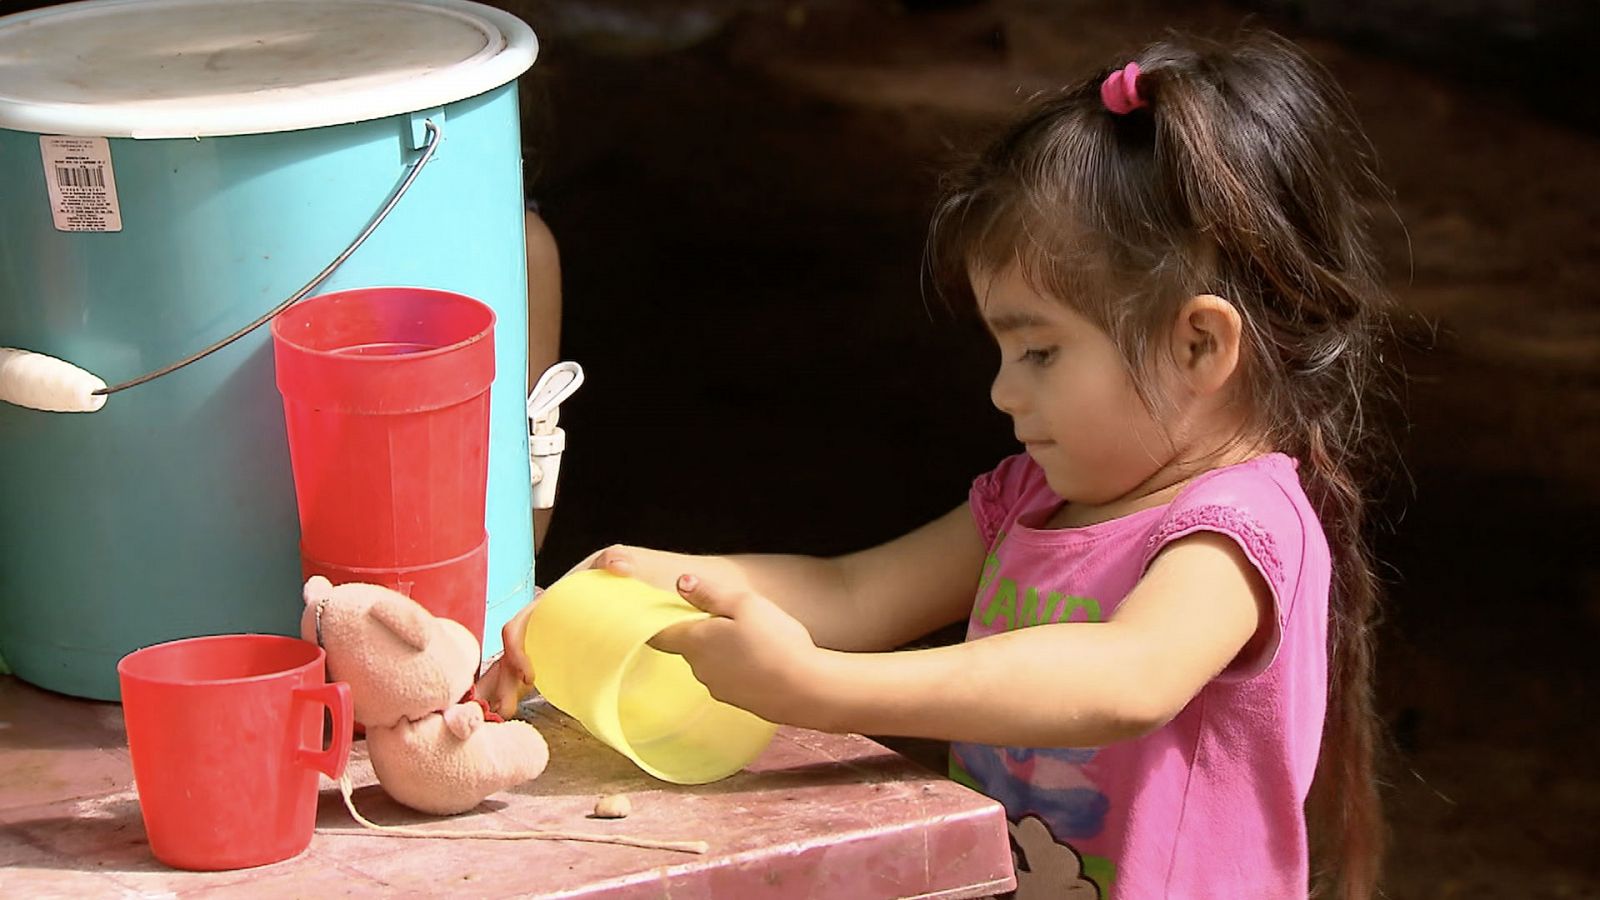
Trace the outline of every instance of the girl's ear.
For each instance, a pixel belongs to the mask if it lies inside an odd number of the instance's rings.
[[[1190,298],[1179,310],[1172,332],[1172,347],[1173,357],[1184,377],[1198,394],[1209,394],[1221,390],[1229,381],[1238,368],[1242,338],[1242,319],[1236,307],[1224,298],[1211,294],[1201,294]]]

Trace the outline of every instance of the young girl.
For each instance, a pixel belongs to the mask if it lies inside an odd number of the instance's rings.
[[[714,695],[774,721],[828,730],[950,739],[953,776],[1003,801],[1012,823],[1021,896],[1152,898],[1293,898],[1326,880],[1345,899],[1371,896],[1378,868],[1380,815],[1373,781],[1370,628],[1378,589],[1363,538],[1362,452],[1371,445],[1365,416],[1386,302],[1365,232],[1364,195],[1373,191],[1358,128],[1330,77],[1283,40],[1258,34],[1226,47],[1165,41],[1078,85],[1041,99],[950,184],[932,224],[929,259],[973,301],[1001,351],[991,393],[1025,450],[975,480],[966,503],[909,535],[833,560],[773,554],[701,558],[633,547],[610,547],[586,562],[676,588],[714,618],[664,631],[654,644],[685,657]],[[505,661],[485,678],[483,695],[505,709],[528,689],[518,619],[507,627]],[[956,646],[896,651],[912,639],[965,619],[968,640]]]

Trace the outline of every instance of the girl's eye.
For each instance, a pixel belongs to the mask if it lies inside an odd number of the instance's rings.
[[[1023,363],[1041,367],[1046,366],[1055,360],[1058,352],[1058,347],[1053,346],[1044,348],[1029,348],[1024,350],[1018,361]]]

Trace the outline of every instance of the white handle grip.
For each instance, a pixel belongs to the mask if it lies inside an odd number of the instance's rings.
[[[0,401],[38,410],[53,412],[93,412],[103,408],[108,395],[92,393],[106,387],[106,382],[94,375],[61,359],[20,349],[0,347]]]

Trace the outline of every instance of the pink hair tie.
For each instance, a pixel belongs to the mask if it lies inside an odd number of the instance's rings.
[[[1125,115],[1148,104],[1138,95],[1137,82],[1141,72],[1139,65],[1135,62],[1129,62],[1126,66],[1110,74],[1102,83],[1100,91],[1102,101],[1105,107],[1114,114]]]

